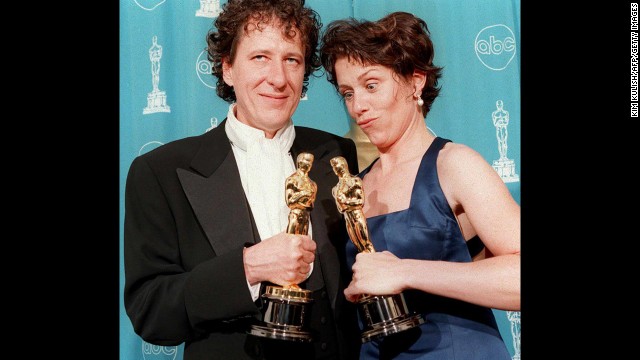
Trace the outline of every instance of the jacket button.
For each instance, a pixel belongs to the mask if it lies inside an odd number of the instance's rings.
[[[323,351],[327,349],[327,343],[323,342],[321,345],[321,348]]]
[[[321,298],[326,298],[326,291],[322,291],[321,296]]]
[[[326,317],[324,316],[321,317],[321,322],[322,324],[326,324]]]

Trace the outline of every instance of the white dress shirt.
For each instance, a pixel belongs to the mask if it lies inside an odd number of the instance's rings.
[[[231,143],[233,152],[237,163],[243,188],[246,195],[262,241],[267,239],[285,230],[288,223],[288,216],[290,209],[286,206],[285,191],[285,184],[286,178],[295,172],[296,168],[294,161],[290,153],[290,149],[295,137],[295,129],[291,120],[282,128],[276,132],[275,136],[271,139],[266,138],[263,130],[256,129],[241,122],[236,118],[234,113],[235,103],[229,106],[225,131]],[[247,282],[254,302],[259,296],[260,283],[252,285]],[[307,279],[313,270],[313,262],[312,264]],[[311,236],[311,222],[309,228],[309,236]]]

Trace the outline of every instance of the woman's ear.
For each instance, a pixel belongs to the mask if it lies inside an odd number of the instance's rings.
[[[417,94],[421,94],[424,87],[426,83],[426,73],[423,71],[418,70],[414,70],[412,77],[413,84],[415,92],[413,93]]]

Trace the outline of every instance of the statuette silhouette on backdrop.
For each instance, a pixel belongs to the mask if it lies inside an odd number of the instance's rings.
[[[510,322],[511,331],[513,342],[514,350],[514,354],[511,360],[520,360],[521,358],[520,341],[521,337],[520,333],[521,328],[520,313],[519,311],[507,311],[506,314]]]
[[[149,51],[149,56],[151,63],[152,85],[152,91],[147,96],[147,106],[143,110],[143,114],[147,114],[161,112],[170,112],[170,108],[167,104],[167,99],[166,92],[159,89],[160,75],[160,61],[163,49],[157,42],[157,36],[154,35],[152,39],[152,45]]]
[[[364,343],[373,339],[408,330],[425,322],[420,314],[413,313],[408,309],[403,293],[391,295],[362,295],[358,301],[360,314],[365,323],[360,339]],[[333,187],[332,192],[337,208],[344,216],[349,237],[359,252],[375,253],[375,250],[369,236],[366,220],[363,210],[365,196],[362,179],[349,173],[347,161],[342,156],[331,158],[330,162],[335,173],[338,177],[338,183]]]
[[[196,12],[196,16],[200,17],[215,18],[221,13],[221,9],[220,0],[199,0],[200,4],[200,8]]]
[[[267,303],[262,325],[252,325],[250,334],[257,336],[275,339],[305,342],[310,342],[312,338],[311,334],[305,327],[304,322],[309,310],[309,304],[314,301],[311,296],[311,291],[300,288],[297,284],[291,284],[283,287],[275,286],[267,286],[263,295]],[[285,180],[285,201],[290,210],[286,232],[290,234],[300,234],[307,235],[309,230],[309,213],[312,209],[317,193],[317,184],[307,175],[311,169],[314,158],[312,154],[303,152],[297,156],[297,170]]]
[[[507,143],[508,135],[509,112],[504,109],[504,105],[502,100],[496,100],[496,109],[492,114],[492,118],[493,124],[496,128],[496,136],[498,144],[498,150],[500,156],[498,160],[494,160],[492,166],[498,173],[504,182],[506,183],[519,181],[519,176],[515,172],[515,161],[507,158],[507,151],[508,147]]]
[[[217,127],[218,125],[218,121],[217,117],[211,117],[210,120],[210,127],[205,130],[205,132],[207,132]]]

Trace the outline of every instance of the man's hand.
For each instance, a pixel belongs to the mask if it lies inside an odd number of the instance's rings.
[[[248,282],[252,285],[262,281],[268,281],[281,286],[286,286],[300,283],[306,279],[315,258],[316,243],[307,235],[299,235],[289,234],[282,232],[255,245],[244,249],[244,267]]]

